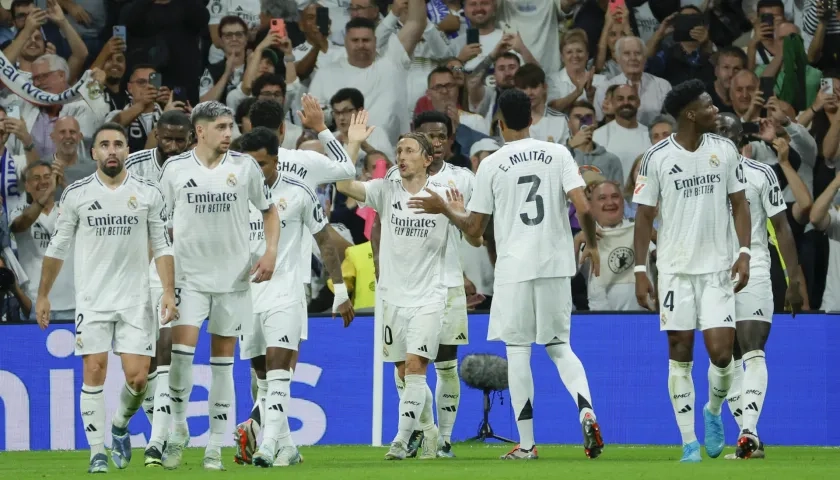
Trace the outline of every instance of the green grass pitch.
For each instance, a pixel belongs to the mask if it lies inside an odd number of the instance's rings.
[[[816,447],[767,447],[767,458],[763,460],[729,461],[722,456],[733,451],[730,446],[718,459],[709,459],[704,452],[701,464],[679,464],[681,447],[618,446],[608,445],[600,458],[588,461],[581,446],[542,445],[538,447],[540,458],[535,461],[503,461],[498,459],[510,446],[495,444],[459,443],[454,445],[455,459],[387,461],[383,459],[388,447],[377,448],[362,446],[321,446],[300,448],[305,460],[303,464],[285,468],[262,469],[252,466],[238,466],[233,461],[233,449],[223,449],[226,472],[206,472],[201,467],[203,449],[195,448],[186,450],[182,467],[175,471],[143,468],[143,450],[135,449],[131,464],[126,470],[117,470],[111,462],[109,473],[92,478],[207,480],[214,479],[301,479],[360,480],[364,479],[423,480],[601,479],[745,480],[840,479],[840,449]],[[74,451],[48,452],[0,452],[0,480],[48,479],[69,480],[91,478],[86,472],[88,452]]]

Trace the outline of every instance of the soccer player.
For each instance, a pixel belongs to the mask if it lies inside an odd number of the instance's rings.
[[[325,125],[323,112],[317,99],[307,94],[302,97],[302,110],[298,112],[304,127],[318,133],[318,138],[323,146],[326,156],[317,152],[279,148],[277,167],[284,177],[297,180],[315,192],[320,185],[356,177],[356,170],[345,149]],[[237,449],[234,460],[238,463],[248,463],[253,454],[253,448],[260,430],[262,420],[259,407],[263,402],[268,388],[264,370],[265,366],[263,359],[257,359],[252,363],[260,367],[252,370],[256,377],[257,389],[254,406],[249,419],[237,425],[234,431],[234,438]],[[262,127],[269,129],[277,136],[278,142],[282,145],[285,134],[285,112],[282,104],[274,100],[263,99],[257,101],[251,108],[249,115],[253,128]],[[308,286],[311,280],[312,236],[303,236],[300,242],[301,249],[299,275],[304,287]],[[331,227],[328,231],[333,243],[345,242]],[[299,349],[292,351],[292,357],[290,369],[293,374],[298,359]],[[340,287],[335,293],[339,299],[349,295]],[[304,329],[301,339],[305,341],[307,333]],[[344,248],[340,248],[339,254],[343,255]]]
[[[205,470],[223,470],[221,448],[229,411],[233,400],[233,356],[238,336],[250,333],[252,309],[249,282],[259,283],[270,280],[275,267],[280,225],[278,215],[264,188],[264,177],[259,166],[252,157],[229,150],[233,125],[233,112],[221,103],[210,100],[194,106],[191,116],[198,146],[184,154],[167,159],[162,168],[159,181],[170,212],[174,233],[174,251],[177,258],[176,285],[180,289],[180,316],[172,325],[172,358],[169,378],[173,425],[162,460],[163,468],[174,469],[180,465],[184,446],[188,438],[186,411],[193,384],[192,364],[200,326],[209,317],[211,382],[208,398],[210,433],[203,462]],[[265,253],[251,266],[249,239],[249,202],[262,213],[266,244]]]
[[[147,385],[147,374],[151,359],[155,355],[156,317],[150,302],[147,259],[150,244],[164,291],[160,304],[162,323],[178,317],[174,291],[174,265],[171,242],[165,225],[166,215],[164,198],[156,185],[125,171],[124,164],[128,151],[127,135],[120,125],[106,122],[93,135],[92,155],[97,164],[97,172],[65,188],[59,203],[60,211],[55,231],[44,258],[36,308],[39,324],[46,329],[50,319],[49,294],[71,245],[75,243],[76,327],[76,354],[83,358],[83,382],[79,404],[86,436],[91,449],[89,473],[107,473],[108,463],[104,448],[105,422],[105,402],[103,393],[109,350],[120,355],[126,383],[120,394],[120,403],[112,422],[112,459],[117,468],[126,468],[131,460],[130,436],[127,427],[129,419],[141,406]]]
[[[168,381],[171,352],[171,333],[170,324],[160,325],[156,350],[156,358],[151,362],[146,395],[143,402],[143,408],[152,426],[150,437],[146,450],[156,449],[157,453],[150,451],[146,456],[147,466],[159,466],[164,443],[168,435],[171,422],[171,412]],[[192,127],[188,116],[179,110],[163,112],[156,125],[155,132],[157,147],[132,153],[126,161],[126,170],[157,185],[162,166],[168,158],[182,154],[187,150],[188,138]],[[155,307],[159,304],[162,294],[162,285],[153,261],[149,271],[151,305]],[[177,307],[180,297],[179,291],[175,290]]]
[[[445,281],[445,257],[449,223],[443,215],[419,214],[407,205],[413,195],[427,195],[426,191],[447,191],[444,186],[431,180],[428,172],[435,152],[427,137],[419,132],[401,135],[396,151],[400,180],[376,179],[363,182],[353,180],[338,182],[336,187],[344,194],[375,209],[383,219],[380,259],[381,272],[377,289],[378,300],[375,315],[382,315],[384,348],[383,361],[395,363],[405,387],[400,399],[398,432],[385,457],[388,461],[406,459],[408,442],[420,417],[432,418],[432,394],[426,382],[426,370],[429,362],[436,359],[447,292]],[[374,128],[367,128],[367,111],[354,114],[348,134],[348,151],[353,159],[362,145]],[[420,459],[436,458],[439,433],[432,420],[425,434],[424,450]]]
[[[271,280],[253,287],[254,321],[252,332],[241,339],[241,357],[252,360],[254,368],[263,371],[268,384],[268,392],[265,398],[265,429],[259,450],[253,457],[253,464],[262,467],[295,465],[302,460],[292,440],[286,413],[289,409],[292,353],[297,350],[302,333],[307,330],[307,310],[298,270],[299,243],[305,235],[304,227],[313,235],[320,249],[327,269],[335,285],[342,285],[341,264],[337,250],[330,240],[330,227],[323,209],[314,192],[307,186],[294,178],[283,175],[277,169],[279,139],[270,129],[258,126],[240,139],[242,151],[254,157],[262,169],[273,201],[279,211],[282,228],[275,271]],[[266,247],[259,211],[253,210],[251,214],[251,243],[252,255],[260,256]],[[352,321],[354,314],[351,300],[336,297],[334,309],[340,311],[347,326]]]
[[[751,244],[750,280],[746,287],[735,295],[737,351],[735,361],[743,359],[744,372],[737,388],[742,392],[737,405],[729,405],[734,415],[740,410],[741,414],[734,416],[740,430],[734,458],[755,458],[764,457],[757,431],[757,423],[766,397],[768,378],[764,349],[770,330],[774,308],[774,304],[770,273],[770,254],[768,246],[767,222],[768,218],[774,229],[789,278],[786,299],[794,315],[801,310],[803,299],[800,293],[800,270],[795,242],[787,218],[785,204],[778,178],[772,167],[742,156],[741,163],[746,183],[745,195],[749,206],[751,222]],[[736,115],[720,113],[717,117],[717,132],[737,145],[743,134],[742,124]],[[777,138],[773,145],[780,157],[788,153],[788,144],[783,138]],[[736,382],[741,366],[735,365]]]
[[[543,345],[558,369],[561,379],[577,404],[584,437],[584,452],[590,459],[599,456],[604,445],[593,408],[587,378],[582,364],[570,346],[571,280],[577,270],[573,249],[573,241],[564,194],[574,203],[588,241],[581,258],[591,258],[596,276],[600,273],[595,226],[584,191],[585,184],[569,151],[563,146],[529,138],[529,129],[532,122],[530,102],[526,94],[518,90],[508,90],[499,97],[500,127],[506,145],[482,161],[476,174],[475,187],[467,212],[461,213],[460,200],[449,205],[438,195],[411,199],[409,206],[430,213],[443,212],[447,218],[467,235],[476,238],[484,233],[492,214],[498,256],[495,273],[495,295],[491,309],[488,339],[506,343],[511,401],[517,417],[520,444],[501,459],[538,459],[533,432],[533,412],[534,388],[530,365],[531,343]]]
[[[438,354],[434,362],[437,378],[435,389],[435,401],[440,437],[438,456],[444,458],[454,457],[450,444],[460,398],[460,379],[458,373],[457,353],[458,345],[468,344],[468,323],[465,287],[465,275],[461,266],[459,254],[462,232],[452,225],[446,250],[444,282],[448,290]],[[414,123],[415,131],[426,134],[432,144],[434,151],[433,161],[429,168],[429,173],[436,182],[456,188],[464,196],[464,202],[468,202],[471,196],[476,176],[469,170],[445,162],[444,145],[449,140],[452,124],[448,117],[438,112],[427,112],[417,116]],[[420,430],[414,433],[409,443],[409,457],[416,456],[418,447],[427,441]],[[399,181],[400,175],[398,167],[394,165],[386,174],[387,179]],[[394,375],[398,392],[402,392],[405,386],[396,369]],[[478,247],[482,245],[482,238],[465,237],[471,245]],[[428,429],[429,425],[421,418],[419,427]],[[378,234],[382,227],[378,221],[374,226]],[[377,240],[376,252],[379,248],[377,234],[371,237]]]
[[[744,174],[738,150],[730,140],[715,134],[717,109],[701,81],[695,79],[677,85],[666,97],[663,109],[678,120],[677,132],[657,143],[646,152],[641,163],[633,201],[639,204],[634,235],[636,289],[637,303],[647,309],[654,292],[645,267],[654,219],[658,206],[662,221],[657,243],[658,254],[660,330],[667,332],[669,347],[669,392],[683,444],[682,462],[700,462],[701,457],[694,427],[694,385],[691,377],[695,329],[702,330],[710,361],[708,372],[709,400],[704,409],[706,453],[713,459],[719,456],[725,444],[721,408],[733,379],[732,353],[735,333],[735,294],[746,286],[749,279],[751,250],[750,213],[745,194]],[[737,260],[732,264],[731,216],[733,217],[740,251]]]

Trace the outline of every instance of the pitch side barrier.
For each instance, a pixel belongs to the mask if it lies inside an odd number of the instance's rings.
[[[301,362],[294,373],[289,410],[294,439],[300,444],[387,444],[396,431],[398,405],[391,364],[381,365],[382,340],[371,316],[360,316],[345,330],[340,320],[311,315],[308,340],[302,345]],[[573,315],[572,344],[586,369],[596,410],[607,444],[679,444],[679,436],[667,390],[667,345],[656,315],[640,313],[583,313]],[[5,324],[0,331],[0,450],[40,450],[87,449],[87,444],[77,409],[81,377],[81,360],[73,355],[75,342],[72,324],[53,324],[44,332],[36,324]],[[840,446],[840,376],[835,369],[840,362],[840,315],[817,313],[798,316],[776,315],[766,351],[769,374],[769,394],[760,419],[760,432],[766,444]],[[561,383],[556,369],[541,347],[533,347],[532,368],[535,380],[535,434],[540,444],[558,443],[577,444],[582,440],[575,404]],[[203,329],[195,358],[195,385],[188,410],[192,447],[205,445],[208,438],[207,397],[210,378],[208,334]],[[453,437],[456,441],[476,435],[482,413],[482,393],[462,385],[462,397]],[[472,353],[504,354],[503,344],[486,341],[488,314],[470,314],[470,345],[459,348],[459,358]],[[247,417],[252,405],[249,365],[245,360],[235,362],[236,418],[231,418],[228,429]],[[698,334],[694,369],[698,438],[702,438],[702,406],[708,394],[707,377],[708,359]],[[490,420],[497,435],[516,438],[515,422],[506,391],[501,399],[496,396]],[[124,380],[118,358],[111,356],[105,389],[108,419],[113,415]],[[151,428],[141,410],[129,424],[133,447],[144,446]],[[734,443],[737,427],[724,405],[727,440]],[[427,374],[432,387],[436,380],[433,368]]]

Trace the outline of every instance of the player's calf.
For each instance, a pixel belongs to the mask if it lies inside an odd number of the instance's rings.
[[[151,357],[123,353],[121,356],[126,382],[120,394],[120,404],[113,418],[111,432],[112,436],[111,459],[120,470],[126,468],[130,462],[132,454],[130,439],[130,435],[127,429],[128,423],[132,417],[142,405],[147,388],[147,374]]]

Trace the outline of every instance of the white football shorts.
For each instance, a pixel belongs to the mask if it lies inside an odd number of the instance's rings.
[[[102,353],[112,351],[116,354],[133,354],[154,357],[156,353],[156,343],[157,329],[151,307],[147,302],[143,304],[109,312],[88,311],[77,309],[75,324],[76,343],[75,354],[79,356]]]
[[[660,273],[658,294],[660,305],[660,331],[668,331],[706,330],[713,328],[735,328],[735,295],[730,270],[705,274],[687,275]]]
[[[768,322],[772,322],[774,310],[774,301],[770,276],[751,276],[746,287],[735,295],[736,322],[747,320],[755,320]]]
[[[571,282],[570,277],[553,277],[551,278],[539,278],[527,281],[507,284],[494,285],[494,297],[492,303],[487,337],[488,341],[501,341],[508,345],[530,345],[534,343],[544,345],[558,341],[568,343],[570,339],[571,311],[572,311]]]
[[[464,345],[469,343],[468,338],[468,324],[467,307],[465,291],[463,285],[458,287],[449,287],[447,293],[447,298],[443,314],[443,321],[440,342],[441,345]]]
[[[305,305],[302,301],[273,308],[267,311],[253,314],[252,318],[251,333],[240,336],[240,358],[246,360],[265,355],[268,347],[281,348],[298,351],[301,335],[308,319]]]
[[[200,328],[205,319],[209,319],[208,332],[223,337],[236,337],[249,334],[252,326],[252,313],[253,309],[250,289],[242,291],[219,293],[209,293],[192,291],[182,288],[180,292],[179,318],[169,323],[173,326],[191,326]]]
[[[436,358],[441,334],[443,314],[445,307],[444,303],[435,304],[418,307],[400,307],[390,304],[384,300],[379,300],[377,304],[375,315],[381,315],[383,327],[383,361],[392,363],[405,361],[407,353],[427,358],[432,361]]]

